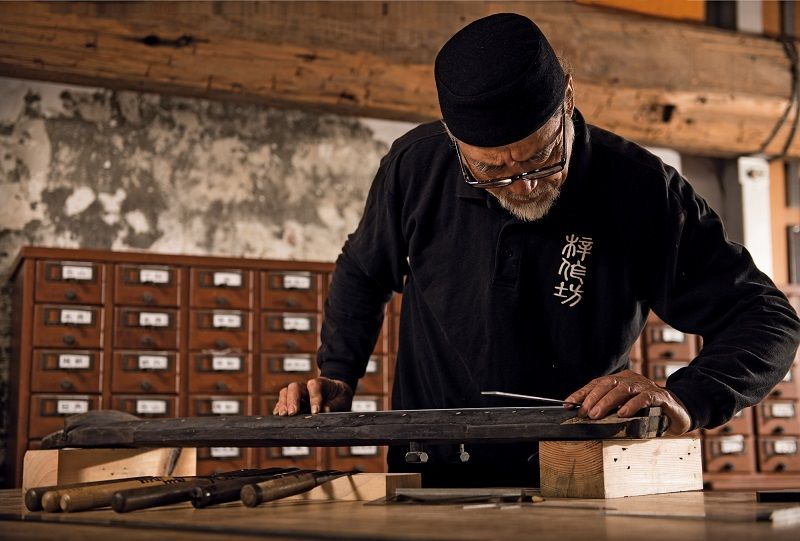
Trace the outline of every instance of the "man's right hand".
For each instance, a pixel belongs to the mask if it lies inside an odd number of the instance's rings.
[[[314,414],[321,412],[351,411],[353,396],[353,391],[347,384],[341,381],[324,377],[316,377],[308,380],[305,384],[294,382],[280,390],[278,401],[273,411],[273,415],[284,416],[310,412]]]

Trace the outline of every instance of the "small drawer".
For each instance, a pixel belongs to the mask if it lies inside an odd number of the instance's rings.
[[[388,392],[385,376],[386,376],[386,367],[387,361],[385,355],[372,355],[368,361],[365,374],[358,382],[356,390],[357,394],[383,394]]]
[[[150,306],[178,306],[180,283],[180,273],[177,268],[169,266],[118,264],[116,268],[116,275],[114,300],[115,304]]]
[[[296,467],[302,469],[322,469],[324,457],[321,449],[313,447],[299,446],[286,446],[282,447],[271,447],[258,449],[260,468],[277,467]]]
[[[101,393],[101,380],[102,352],[98,351],[78,350],[34,350],[33,357],[31,381],[31,391],[55,393],[62,392],[95,393]]]
[[[652,360],[647,363],[648,371],[647,376],[654,381],[662,385],[666,383],[667,379],[673,374],[682,368],[686,367],[690,363],[680,361],[674,362],[659,360]]]
[[[797,436],[771,436],[759,438],[759,468],[761,472],[800,472],[800,442]]]
[[[737,434],[742,435],[753,435],[753,417],[752,408],[745,408],[739,412],[728,422],[718,427],[711,429],[704,429],[703,432],[706,436],[727,435]]]
[[[102,349],[103,312],[102,308],[90,306],[74,306],[36,305],[34,309],[34,323],[33,338],[34,346],[79,348],[86,349]]]
[[[191,306],[196,307],[201,307],[227,309],[250,309],[252,304],[252,272],[238,269],[212,269],[194,268],[190,270],[191,280]]]
[[[679,360],[690,361],[697,355],[697,345],[696,336],[684,333],[664,324],[651,323],[646,325],[645,336],[645,351],[648,361],[659,360]]]
[[[386,471],[386,448],[382,446],[362,445],[357,446],[326,448],[327,461],[324,468],[344,471],[355,470],[367,473],[382,473]]]
[[[111,405],[112,409],[132,414],[144,418],[169,418],[178,416],[178,398],[174,396],[122,396],[118,395],[111,398]]]
[[[251,398],[248,396],[219,396],[197,395],[189,395],[189,416],[242,415],[251,415]]]
[[[209,448],[197,448],[197,475],[201,476],[206,475],[214,475],[251,467],[252,461],[253,449],[233,447],[213,447]]]
[[[741,435],[732,435],[728,436],[713,436],[705,438],[703,442],[705,472],[739,472],[746,473],[755,472],[755,455],[754,442],[752,437]]]
[[[251,312],[232,310],[192,310],[190,314],[190,335],[189,339],[190,349],[200,350],[205,349],[224,350],[235,349],[249,352],[252,348],[251,331]]]
[[[29,417],[29,438],[41,438],[64,428],[64,419],[69,416],[99,409],[101,404],[101,396],[93,395],[48,395],[36,394],[31,396],[31,407]]]
[[[252,360],[250,354],[223,353],[192,353],[190,358],[189,387],[190,393],[222,393],[243,394],[251,392],[252,370]]]
[[[261,273],[262,284],[263,308],[273,310],[293,310],[320,311],[320,274],[302,271],[267,271]]]
[[[314,354],[261,354],[261,361],[261,391],[267,393],[278,393],[280,389],[293,382],[303,383],[319,374]]]
[[[116,351],[114,355],[111,388],[114,393],[178,393],[178,378],[179,354],[175,352],[161,351]]]
[[[800,369],[797,362],[795,362],[785,376],[782,381],[778,383],[770,393],[768,398],[792,399],[796,399],[800,398]]]
[[[264,350],[279,352],[297,352],[316,353],[318,346],[318,315],[310,313],[283,313],[265,312],[263,316],[262,343]]]
[[[785,434],[796,435],[800,435],[800,420],[797,409],[798,404],[796,400],[785,399],[766,399],[754,407],[756,411],[756,426],[758,435],[780,435]]]
[[[388,404],[385,396],[378,396],[362,395],[356,394],[354,397],[351,408],[352,412],[366,413],[369,412],[382,411],[387,409]]]
[[[103,266],[98,263],[45,260],[37,261],[36,268],[36,279],[35,298],[36,302],[60,303],[103,304]]]
[[[115,328],[114,343],[116,348],[173,350],[178,348],[179,338],[179,332],[178,311],[173,309],[139,308],[120,307],[115,309]]]

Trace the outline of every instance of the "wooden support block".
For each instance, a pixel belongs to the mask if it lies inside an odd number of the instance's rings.
[[[31,450],[27,451],[24,458],[22,487],[23,495],[27,488],[106,480],[117,478],[144,476],[161,476],[166,475],[173,451],[171,447],[157,449],[85,449]],[[192,476],[196,474],[196,448],[182,448],[172,473],[173,476]]]
[[[609,498],[697,490],[701,490],[703,485],[700,441],[696,438],[658,438],[646,440],[543,441],[539,443],[541,494],[546,497]]]
[[[360,473],[347,477],[342,477],[321,485],[306,493],[297,495],[285,499],[302,500],[368,501],[394,496],[396,488],[421,488],[421,475],[417,473]]]

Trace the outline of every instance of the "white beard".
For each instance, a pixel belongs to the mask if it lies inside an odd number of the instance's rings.
[[[529,196],[514,196],[511,192],[503,191],[495,191],[489,192],[496,197],[502,207],[520,220],[528,222],[539,220],[548,213],[560,195],[560,188],[563,183],[556,185],[546,180],[539,180],[535,189]],[[572,120],[568,118],[565,127],[565,134],[567,153],[566,162],[569,163],[575,138],[575,128]],[[566,169],[561,175],[567,175]]]

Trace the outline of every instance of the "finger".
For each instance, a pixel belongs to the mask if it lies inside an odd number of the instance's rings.
[[[608,413],[621,404],[625,403],[633,396],[637,395],[642,389],[636,385],[630,385],[620,384],[608,391],[589,411],[589,418],[596,419],[605,417]]]
[[[287,407],[289,415],[294,415],[299,412],[302,399],[307,395],[307,389],[295,382],[289,384],[287,391]]]
[[[660,405],[663,403],[663,399],[659,397],[657,393],[656,393],[651,390],[647,391],[641,392],[634,396],[619,408],[618,415],[621,417],[630,417],[640,410],[647,407]]]
[[[283,387],[279,392],[278,402],[277,403],[275,409],[277,411],[277,415],[282,416],[286,415],[287,411],[286,396],[287,398],[287,388]]]
[[[314,378],[307,381],[307,388],[309,397],[311,413],[316,415],[320,411],[325,400],[325,397],[323,393],[323,386],[321,383],[319,378]]]
[[[589,393],[594,386],[594,383],[590,383],[578,390],[569,395],[564,401],[578,404],[582,403],[585,398]],[[572,409],[579,406],[574,406],[570,404],[565,404],[565,408]]]
[[[611,390],[616,387],[617,383],[616,379],[611,379],[607,380],[603,380],[595,385],[583,400],[582,405],[579,411],[579,415],[584,417],[588,416],[589,412],[593,409],[597,402]]]

